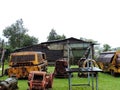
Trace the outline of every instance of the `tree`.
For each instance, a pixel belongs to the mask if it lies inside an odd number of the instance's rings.
[[[103,51],[110,51],[111,50],[111,46],[107,44],[104,44],[103,47]]]
[[[98,44],[98,41],[94,41],[93,39],[88,39],[81,37],[80,36],[80,40],[86,41],[87,42],[91,42],[95,44]]]
[[[61,40],[66,38],[67,37],[63,34],[64,35],[58,35],[56,36],[56,40]]]
[[[57,33],[56,32],[53,28],[51,31],[51,33],[50,31],[48,38],[47,36],[48,41],[56,40]]]
[[[24,39],[22,44],[23,46],[22,47],[30,45],[34,45],[34,44],[38,43],[38,39],[32,36],[29,36],[27,33],[25,36],[24,34]]]
[[[27,32],[29,31],[25,28],[24,28],[23,24],[23,20],[21,19],[19,20],[17,20],[16,23],[15,23],[10,26],[6,27],[3,31],[3,35],[7,38],[8,38],[8,43],[10,46],[10,47],[14,49],[24,47],[25,44],[25,46],[30,45],[30,41],[31,41],[31,44],[34,44],[36,42],[37,44],[38,40],[39,39],[35,39],[35,36],[34,39],[35,40],[37,40],[33,42],[33,40],[30,40],[31,39],[33,39],[33,37],[31,37],[28,35],[26,36],[26,32]],[[26,40],[27,40],[28,40],[28,38],[29,36],[29,41],[28,45]],[[26,38],[24,37],[27,37],[27,38],[27,39]]]
[[[58,35],[54,29],[52,29],[51,32],[50,32],[48,37],[47,38],[48,40],[47,41],[60,40],[65,39],[67,37],[63,34],[64,35]]]

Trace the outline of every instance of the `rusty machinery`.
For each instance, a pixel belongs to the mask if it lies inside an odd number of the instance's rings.
[[[18,84],[17,86],[18,82],[17,79],[15,77],[12,77],[8,78],[5,80],[0,81],[0,90],[17,90],[18,88]]]
[[[11,76],[16,76],[18,78],[23,78],[28,77],[28,76],[31,70],[32,71],[46,71],[47,69],[47,65],[46,54],[42,52],[29,51],[25,51],[23,52],[19,52],[11,53],[10,55],[9,66],[7,70],[8,71],[8,75]]]
[[[56,60],[54,72],[54,76],[58,78],[63,78],[68,77],[68,73],[66,72],[66,68],[68,68],[68,63],[66,59],[58,59],[60,60]]]
[[[79,60],[78,64],[79,68],[85,68],[88,69],[86,68],[91,69],[94,67],[98,67],[98,66],[95,60],[91,59],[83,59]],[[81,77],[88,77],[88,73],[78,72],[78,76]],[[95,73],[94,76],[96,76]]]
[[[53,82],[53,77],[54,77],[52,73],[50,74],[45,73],[47,72],[39,71],[31,71],[29,74],[28,80],[28,84],[29,88],[28,90],[45,90],[49,88],[52,88]]]
[[[89,68],[95,66],[93,67],[98,67],[98,66],[95,60],[89,58],[93,58],[92,57],[91,53],[92,54],[91,50],[92,52],[91,47],[90,45],[85,52],[82,57],[78,62],[78,67],[81,68],[87,68],[88,67]],[[78,72],[78,76],[81,77],[88,77],[88,73]]]
[[[99,66],[103,71],[103,72],[107,72],[111,73],[111,75],[115,76],[120,75],[120,50],[118,51],[109,51],[100,53],[100,55],[97,61],[97,63]]]

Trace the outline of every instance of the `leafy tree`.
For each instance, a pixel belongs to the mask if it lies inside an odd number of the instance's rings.
[[[29,36],[30,35],[25,35],[27,34],[25,33],[29,31],[25,28],[24,28],[22,19],[18,20],[17,19],[16,23],[15,23],[10,26],[6,27],[3,31],[3,35],[7,38],[8,38],[8,44],[9,44],[11,48],[16,49],[17,48],[24,47],[24,44],[26,46],[32,44],[34,44],[36,42],[37,44],[38,40],[39,39],[33,39],[35,40],[37,40],[33,42],[33,40],[30,40],[31,39],[32,39],[34,38]],[[28,40],[30,41],[29,42],[29,43],[28,44],[26,40]],[[27,37],[27,38],[27,39],[24,38]],[[30,38],[28,39],[28,36]],[[30,42],[31,41],[31,44]]]
[[[57,35],[56,40],[61,40],[66,38],[67,37],[63,34],[64,35]]]
[[[103,51],[110,51],[111,50],[111,46],[107,44],[104,44],[103,47]]]
[[[54,29],[52,29],[51,32],[50,31],[48,38],[47,36],[48,41],[59,40],[65,39],[67,37],[63,34],[64,35],[58,35]]]
[[[88,39],[81,37],[80,36],[80,40],[81,40],[94,43],[97,44],[98,44],[98,41],[94,41],[93,39]]]
[[[49,41],[56,40],[57,33],[56,32],[53,28],[51,31],[51,33],[50,31],[48,38],[47,36],[48,40]]]
[[[33,45],[37,43],[38,43],[38,39],[32,36],[30,36],[27,34],[25,35],[24,36],[24,37],[22,45],[24,46]]]

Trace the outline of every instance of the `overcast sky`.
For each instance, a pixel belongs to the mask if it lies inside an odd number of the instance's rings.
[[[56,29],[57,34],[61,35],[64,34],[67,38],[72,37],[78,38],[83,37],[83,38],[92,39],[99,42],[101,44],[108,44],[113,47],[120,47],[120,0],[0,0],[0,38],[2,34],[2,30],[6,27],[9,26],[14,23],[19,19],[22,18],[24,23],[24,26],[29,30],[28,34],[35,37],[39,39],[39,42],[43,42],[47,40],[47,37],[52,28]]]

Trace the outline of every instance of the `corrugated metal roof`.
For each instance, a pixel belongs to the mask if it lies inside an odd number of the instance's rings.
[[[78,39],[72,37],[70,38],[69,38],[61,40],[47,41],[49,42],[43,42],[40,44],[47,44],[58,43],[62,44],[73,43],[87,43],[96,44],[92,42],[89,42]]]

